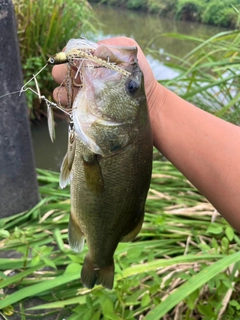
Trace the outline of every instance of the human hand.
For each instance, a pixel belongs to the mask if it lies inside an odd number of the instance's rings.
[[[138,60],[140,67],[143,72],[144,76],[145,91],[150,111],[151,111],[153,105],[155,100],[154,95],[158,83],[155,79],[152,71],[145,56],[136,41],[130,38],[124,37],[119,37],[113,38],[103,40],[98,43],[103,44],[119,46],[138,46]],[[58,84],[62,83],[66,76],[67,70],[67,64],[61,64],[59,65],[55,65],[52,70],[52,75],[54,79]],[[53,97],[55,101],[59,102],[63,105],[67,105],[67,94],[64,86],[55,88],[53,93]],[[77,86],[74,90],[74,94],[77,94],[78,88]]]

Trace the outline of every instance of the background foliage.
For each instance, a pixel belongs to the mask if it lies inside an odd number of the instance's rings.
[[[231,27],[233,28],[238,26],[238,15],[233,7],[234,6],[238,8],[240,4],[238,0],[220,0],[222,1],[214,0],[91,0],[92,3],[102,3],[110,5],[120,6],[129,9],[138,10],[142,10],[147,11],[151,13],[156,13],[161,16],[166,18],[177,19],[202,22],[208,24],[217,25],[225,27]]]
[[[89,30],[94,30],[91,23],[94,18],[94,14],[90,5],[86,0],[75,1],[73,0],[64,1],[48,0],[37,1],[31,0],[13,0],[18,28],[18,32],[21,60],[23,66],[25,79],[29,79],[46,64],[48,57],[62,50],[69,39],[85,34]],[[54,86],[50,72],[41,72],[38,77],[41,89],[41,93],[47,97],[51,97]],[[35,95],[28,91],[27,94],[28,105],[31,111],[31,116],[40,116],[41,113],[45,113],[45,105],[41,106]]]
[[[82,254],[74,254],[68,246],[67,229],[70,208],[69,189],[60,190],[58,184],[59,174],[38,169],[38,178],[41,195],[41,202],[31,210],[9,218],[0,219],[0,318],[30,320],[37,318],[44,319],[105,319],[130,319],[163,320],[178,319],[190,320],[196,319],[215,320],[226,319],[231,320],[240,318],[239,289],[240,237],[215,210],[169,162],[154,161],[152,179],[147,201],[145,219],[142,231],[134,242],[120,244],[115,255],[116,273],[114,290],[108,291],[99,286],[91,290],[83,288],[79,279],[80,270],[87,247]],[[177,57],[172,57],[170,66],[178,71],[179,75],[171,81],[166,80],[164,84],[186,99],[206,110],[235,123],[239,123],[239,31],[228,31],[216,35],[208,40],[173,34],[165,35],[188,41],[195,41],[196,47],[181,60]],[[20,1],[16,1],[16,13],[21,21],[19,31],[22,57],[27,79],[46,62],[46,57],[62,48],[75,30],[88,30],[87,14],[93,15],[86,1],[80,2],[86,6],[78,27],[71,17],[75,13],[74,4],[70,11],[71,1],[67,9],[63,2],[42,1],[41,14],[50,16],[43,22],[43,17],[38,18],[40,3],[33,1],[21,6]],[[40,42],[42,33],[49,38],[47,44]],[[53,14],[61,16],[61,20],[55,26]],[[139,1],[131,1],[131,6],[136,6]],[[29,23],[35,31],[27,31]],[[69,35],[66,30],[72,25],[72,30]],[[151,0],[152,5],[157,6],[157,1]],[[167,9],[161,1],[162,10]],[[48,79],[42,78],[43,83],[47,83]],[[59,25],[64,18],[66,24]],[[171,2],[172,8],[177,3]],[[51,91],[50,87],[46,85],[47,90]]]

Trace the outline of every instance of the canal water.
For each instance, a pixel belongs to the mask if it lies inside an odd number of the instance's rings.
[[[198,38],[207,38],[223,30],[217,27],[182,21],[174,21],[158,17],[158,16],[140,12],[122,10],[111,7],[103,6],[95,6],[94,9],[100,22],[95,24],[96,34],[86,34],[85,36],[95,41],[106,38],[120,36],[124,35],[135,39],[139,44],[145,53],[157,80],[169,79],[173,77],[177,74],[174,70],[167,66],[166,63],[170,63],[174,56],[182,57],[195,47],[196,43],[189,41],[181,41],[165,35],[168,34],[180,33]],[[56,139],[54,143],[51,142],[48,134],[47,123],[48,122],[44,121],[37,125],[33,125],[31,129],[32,133],[33,143],[36,165],[37,167],[52,170],[59,171],[61,163],[67,148],[67,122],[58,120],[56,123]],[[83,36],[80,30],[78,36]]]

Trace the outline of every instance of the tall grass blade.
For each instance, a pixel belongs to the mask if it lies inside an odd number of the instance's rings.
[[[233,254],[225,257],[205,268],[196,275],[191,277],[190,279],[174,292],[168,296],[165,300],[160,303],[160,305],[154,308],[149,312],[145,318],[147,320],[158,320],[169,312],[174,306],[182,301],[189,295],[197,289],[206,283],[214,277],[219,273],[227,268],[231,265],[240,261],[240,253],[238,252]]]
[[[67,274],[57,277],[54,279],[47,280],[31,286],[20,289],[17,291],[4,298],[4,300],[0,300],[0,309],[4,308],[12,304],[19,302],[28,297],[32,297],[51,289],[65,284],[71,282],[71,281],[79,279],[79,273],[74,273],[72,274]]]

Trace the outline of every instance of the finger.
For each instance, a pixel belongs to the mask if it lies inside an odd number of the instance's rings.
[[[67,73],[67,64],[58,64],[60,65],[55,65],[52,69],[52,76],[55,81],[59,84],[61,84],[65,78]]]
[[[150,67],[144,54],[142,50],[136,41],[130,38],[122,36],[118,37],[108,39],[105,39],[98,42],[101,44],[113,45],[120,46],[136,46],[138,49],[138,54],[137,54],[139,62],[141,68],[144,73],[146,72],[149,73],[149,71]]]
[[[136,41],[130,38],[122,36],[119,37],[111,38],[110,38],[99,41],[100,44],[104,44],[118,46],[137,46],[137,45]]]
[[[145,86],[146,94],[149,97],[151,95],[153,84],[154,83],[156,82],[151,68],[142,50],[136,41],[130,38],[126,37],[118,37],[114,38],[106,39],[100,41],[99,43],[101,44],[121,46],[137,46],[138,50],[137,56],[140,67],[144,75],[144,82]]]
[[[52,76],[55,81],[59,84],[62,84],[63,82],[66,78],[68,72],[68,68],[67,64],[58,64],[60,65],[55,65],[52,69]],[[79,75],[79,73],[76,77],[77,71],[74,67],[71,67],[71,76],[73,79],[74,83],[78,84],[77,85],[81,83]]]
[[[55,101],[59,104],[63,106],[71,107],[72,106],[67,106],[68,102],[66,87],[62,86],[54,89],[53,93],[53,97]],[[75,98],[79,90],[79,88],[78,87],[74,87],[74,94],[73,99]]]

